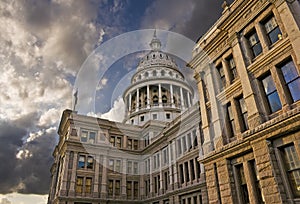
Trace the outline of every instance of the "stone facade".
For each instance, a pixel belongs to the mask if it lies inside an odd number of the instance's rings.
[[[198,85],[202,126],[204,135],[203,156],[198,159],[205,167],[206,179],[209,203],[300,203],[299,195],[300,191],[300,148],[299,144],[300,134],[300,51],[300,33],[299,29],[300,15],[300,2],[293,0],[254,0],[250,1],[236,0],[229,6],[224,4],[224,10],[221,17],[215,24],[197,43],[193,51],[193,59],[189,62],[189,66],[194,69]]]

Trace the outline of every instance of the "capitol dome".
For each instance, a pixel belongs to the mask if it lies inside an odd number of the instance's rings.
[[[154,35],[150,43],[151,51],[143,57],[138,64],[136,73],[133,76],[131,80],[131,84],[124,93],[123,97],[126,107],[125,123],[140,125],[142,125],[150,120],[171,121],[177,117],[180,113],[191,106],[194,93],[192,87],[185,81],[184,76],[180,71],[176,62],[171,56],[161,50],[161,42],[157,37],[154,31]]]

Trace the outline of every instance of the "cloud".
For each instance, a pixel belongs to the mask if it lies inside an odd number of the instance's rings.
[[[155,0],[149,8],[147,9],[141,24],[141,28],[153,28],[164,29],[169,30],[180,33],[186,36],[195,41],[209,29],[216,21],[220,16],[222,12],[222,1],[193,0],[188,0],[184,1],[178,0],[164,0],[166,1]],[[228,2],[230,3],[233,1],[231,0]]]

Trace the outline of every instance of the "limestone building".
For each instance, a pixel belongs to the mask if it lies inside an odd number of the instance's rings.
[[[193,89],[187,84],[174,59],[169,55],[161,51],[161,43],[155,33],[150,45],[152,50],[142,58],[132,79],[131,84],[125,92],[123,97],[126,105],[126,114],[123,124],[106,120],[77,114],[77,113],[68,109],[63,112],[58,131],[59,137],[59,142],[55,149],[53,154],[55,161],[51,169],[52,181],[49,195],[48,204],[65,204],[140,203],[162,204],[175,203],[191,203],[196,204],[207,203],[207,196],[204,175],[204,168],[198,161],[199,151],[203,142],[202,131],[200,130],[201,122],[198,103],[192,105],[192,99],[194,95]]]
[[[202,126],[204,135],[203,148],[203,156],[199,156],[199,162],[204,163],[209,203],[257,203],[300,203],[300,80],[299,76],[300,66],[300,33],[299,29],[300,21],[300,2],[295,0],[236,0],[230,5],[224,3],[224,10],[221,17],[207,33],[201,37],[193,51],[193,58],[189,64],[194,70],[198,85]]]

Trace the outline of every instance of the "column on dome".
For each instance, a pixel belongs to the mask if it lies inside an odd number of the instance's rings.
[[[162,105],[162,94],[161,85],[159,82],[158,86],[159,90],[159,107],[163,106]]]
[[[137,87],[136,94],[136,111],[140,110],[139,109],[139,90]]]
[[[181,86],[180,89],[180,98],[181,102],[180,106],[181,104],[181,109],[185,109],[185,106],[183,96],[183,91]]]
[[[173,86],[174,85],[170,84],[170,92],[171,102],[171,106],[174,107],[175,107],[174,100],[173,96],[174,98],[173,90]]]
[[[191,107],[192,106],[191,101],[190,94],[187,90],[188,102],[188,107]]]
[[[132,109],[131,105],[132,101],[132,95],[133,94],[129,93],[129,102],[128,109],[130,113]]]
[[[150,88],[148,84],[147,86],[147,107],[149,110],[150,106]]]

